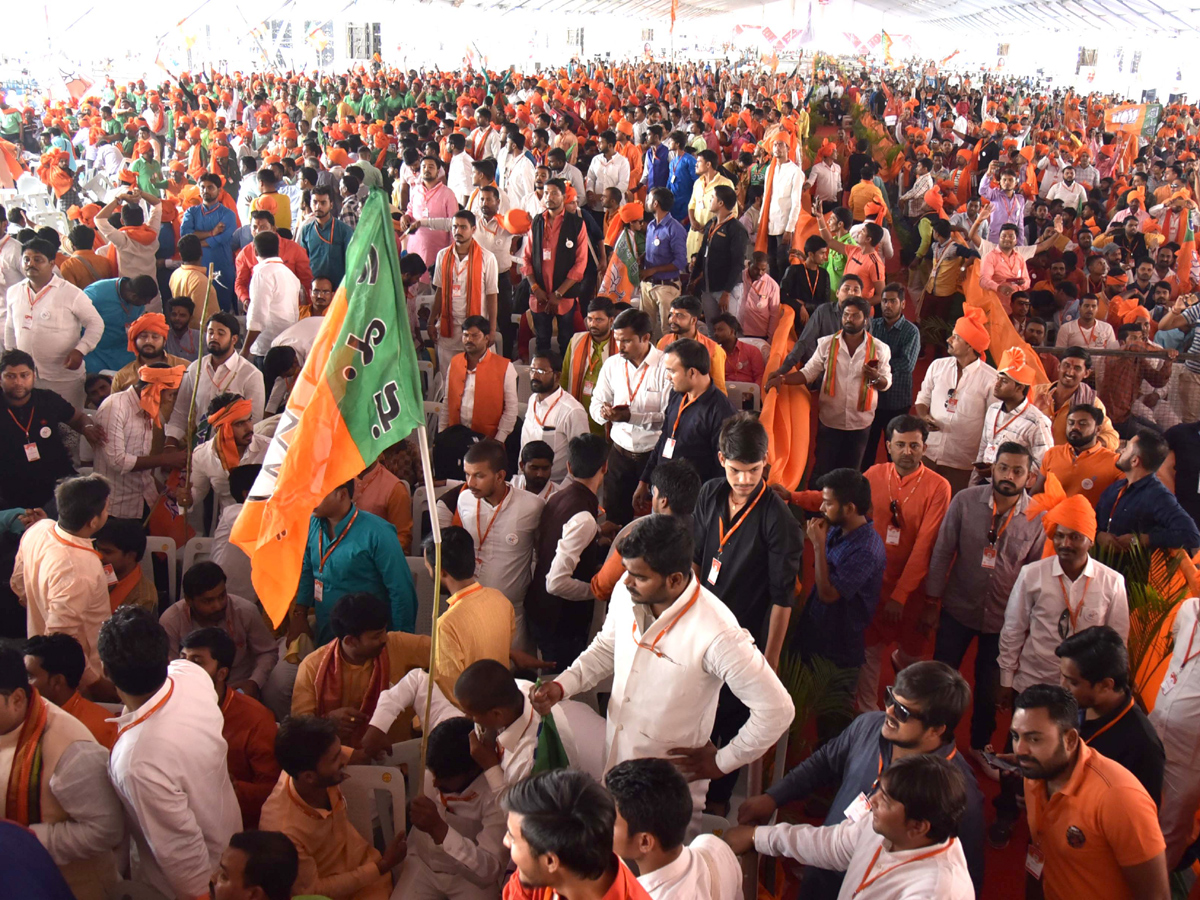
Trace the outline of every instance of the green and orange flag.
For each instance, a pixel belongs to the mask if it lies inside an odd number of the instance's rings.
[[[267,613],[277,625],[284,618],[297,589],[312,511],[329,492],[356,476],[385,449],[403,439],[424,422],[418,367],[400,272],[399,256],[385,193],[372,190],[347,250],[345,277],[335,296],[282,415],[258,477],[232,531],[231,541],[250,556],[253,585]]]

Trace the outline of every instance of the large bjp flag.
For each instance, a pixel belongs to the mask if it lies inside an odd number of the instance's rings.
[[[292,392],[265,457],[262,470],[233,529],[231,540],[251,557],[253,585],[274,624],[282,622],[298,585],[312,509],[332,490],[355,477],[386,448],[404,438],[424,422],[417,361],[400,273],[399,258],[385,193],[375,189],[368,198],[347,251],[346,272]]]

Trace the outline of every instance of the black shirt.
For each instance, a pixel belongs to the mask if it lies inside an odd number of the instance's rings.
[[[802,547],[799,524],[785,503],[764,483],[732,522],[728,519],[728,503],[731,487],[723,476],[702,484],[693,516],[696,563],[699,567],[702,583],[728,606],[743,627],[753,635],[758,646],[765,651],[770,606],[793,607],[795,602],[796,580],[800,568]],[[715,583],[710,580],[713,560],[720,550],[720,565]],[[727,538],[724,548],[719,549],[722,524]]]
[[[654,470],[659,463],[668,459],[676,460],[687,459],[696,469],[702,481],[721,475],[722,471],[717,457],[719,432],[725,420],[735,413],[725,394],[711,382],[708,389],[680,413],[680,408],[688,396],[672,390],[658,442],[646,462],[641,481],[649,484]]]
[[[814,272],[808,269],[802,264],[794,264],[787,267],[780,283],[780,302],[794,310],[797,324],[801,319],[801,307],[807,308],[810,315],[820,305],[828,302],[830,298],[830,282],[828,272],[821,266]]]
[[[1157,805],[1160,801],[1165,761],[1165,751],[1156,731],[1146,715],[1135,702],[1130,709],[1130,697],[1127,693],[1125,698],[1110,714],[1089,720],[1084,718],[1086,711],[1080,710],[1080,737],[1094,750],[1121,765],[1137,778]]]
[[[1175,495],[1180,504],[1200,528],[1200,426],[1195,423],[1184,423],[1169,428],[1165,433],[1165,437],[1175,456]]]
[[[703,264],[704,289],[711,293],[731,292],[741,283],[749,237],[744,227],[736,217],[731,217],[718,227],[715,217],[707,225],[699,256]]]
[[[10,407],[6,399],[0,394],[0,485],[0,496],[5,508],[34,508],[43,506],[51,500],[57,480],[76,474],[73,466],[58,433],[58,424],[68,422],[77,414],[73,406],[53,391],[35,388],[31,392],[29,400],[21,407]],[[25,449],[26,444],[36,444],[38,459],[30,462]]]
[[[864,165],[872,160],[868,154],[854,152],[850,155],[847,162],[846,180],[843,182],[848,185],[856,185],[861,179],[861,173]]]

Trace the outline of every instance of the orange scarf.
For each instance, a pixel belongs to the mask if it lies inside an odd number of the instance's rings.
[[[821,392],[831,398],[835,396],[839,347],[842,331],[833,336],[829,350],[829,356],[827,364],[827,373]],[[864,370],[861,377],[861,383],[858,402],[858,411],[868,411],[876,391],[870,383]],[[878,353],[875,340],[868,331],[865,336],[866,344],[866,362],[878,359]]]
[[[769,233],[770,200],[773,188],[774,175],[778,165],[778,159],[772,159],[767,171],[764,186],[762,208],[759,220],[759,225],[755,240],[755,252],[767,252]]]
[[[128,574],[109,587],[111,612],[115,612],[126,600],[134,588],[140,583],[142,576],[142,570],[140,566],[135,566]]]
[[[138,369],[138,379],[145,383],[139,397],[139,405],[150,417],[154,423],[160,424],[161,393],[165,389],[178,389],[186,367],[181,365],[167,368],[144,366]]]
[[[461,327],[461,323],[455,323],[453,315],[453,285],[455,262],[457,255],[452,244],[443,259],[440,283],[442,300],[440,326],[440,335],[448,338],[452,336],[454,324]],[[478,243],[472,239],[467,259],[467,281],[464,289],[467,300],[467,316],[482,315],[482,276],[483,258],[481,249]]]
[[[252,414],[252,401],[244,398],[233,402],[208,417],[207,421],[214,430],[214,445],[221,463],[227,472],[240,465],[240,453],[233,435],[233,423],[243,420]]]
[[[329,645],[329,650],[318,666],[314,684],[317,701],[316,715],[323,716],[342,706],[343,661],[340,650],[340,639],[334,639]],[[369,718],[373,715],[380,694],[390,686],[389,677],[390,662],[387,647],[372,662],[371,679],[359,709]]]
[[[582,387],[585,375],[591,361],[593,341],[590,333],[585,332],[584,337],[577,343],[572,357],[571,382],[571,394],[578,399],[582,399]],[[610,332],[610,337],[606,343],[603,356],[605,360],[612,355],[613,339]]]
[[[27,689],[29,699],[27,713],[22,725],[13,759],[6,795],[5,817],[26,826],[40,822],[40,795],[43,770],[42,742],[47,722],[46,702],[41,698],[37,690],[31,685]]]

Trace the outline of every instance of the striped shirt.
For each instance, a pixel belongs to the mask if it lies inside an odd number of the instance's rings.
[[[1014,411],[1005,410],[1001,400],[991,404],[986,413],[978,449],[977,462],[994,463],[999,445],[1007,442],[1017,442],[1031,451],[1036,466],[1040,466],[1043,455],[1054,444],[1051,420],[1026,398]]]

